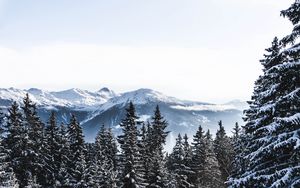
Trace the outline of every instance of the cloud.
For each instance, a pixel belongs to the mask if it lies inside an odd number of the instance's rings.
[[[200,105],[186,106],[182,106],[178,105],[176,106],[171,106],[172,108],[181,110],[192,111],[216,111],[214,112],[220,111],[231,110],[236,109],[236,107],[232,105]]]
[[[167,94],[182,98],[204,100],[222,95],[222,97],[230,99],[235,98],[247,97],[251,93],[254,80],[260,71],[259,64],[255,58],[255,56],[250,58],[243,58],[250,54],[246,51],[236,51],[232,52],[225,50],[193,48],[151,47],[105,46],[87,44],[65,43],[54,43],[47,45],[39,46],[23,49],[13,49],[0,47],[0,59],[2,70],[0,83],[1,87],[40,87],[46,89],[60,89],[68,87],[82,87],[89,89],[108,85],[119,91],[134,89],[141,87],[148,87],[159,90]]]

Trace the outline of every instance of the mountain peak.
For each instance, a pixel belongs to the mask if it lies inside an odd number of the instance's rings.
[[[40,89],[36,88],[31,88],[27,90],[25,90],[25,91],[32,94],[38,94],[39,95],[44,93],[44,91]]]
[[[101,88],[98,92],[110,92],[112,91],[108,88],[106,87]]]

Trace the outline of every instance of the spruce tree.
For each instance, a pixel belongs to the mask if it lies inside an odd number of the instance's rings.
[[[182,188],[186,188],[193,187],[193,186],[188,180],[187,172],[191,169],[184,164],[186,164],[185,159],[185,153],[182,138],[180,134],[179,134],[176,140],[176,143],[171,154],[169,158],[170,168],[169,170],[174,174],[176,181],[177,187]]]
[[[121,151],[122,152],[120,157],[121,159],[122,172],[121,177],[121,187],[130,188],[143,187],[144,181],[138,172],[140,169],[141,162],[142,163],[138,145],[138,131],[137,127],[138,117],[135,111],[134,105],[130,101],[129,106],[126,110],[126,114],[125,118],[121,121],[120,125],[122,129],[123,133],[118,137],[118,141],[120,145]]]
[[[117,181],[116,160],[116,156],[118,151],[115,139],[112,132],[110,128],[108,129],[103,126],[105,125],[103,125],[100,130],[96,138],[94,150],[95,153],[94,162],[95,173],[94,180],[98,186],[99,187],[104,187],[111,188],[116,187]]]
[[[189,143],[187,134],[185,134],[183,138],[184,141],[183,142],[184,157],[183,161],[184,165],[184,172],[183,172],[187,177],[188,182],[192,185],[195,186],[191,183],[193,180],[194,171],[192,169],[192,149]]]
[[[147,154],[142,157],[147,158],[148,158],[149,178],[149,187],[166,187],[167,181],[167,169],[165,168],[164,159],[163,147],[166,142],[166,138],[169,132],[167,131],[166,130],[168,124],[167,122],[161,114],[158,104],[155,109],[154,114],[151,119],[152,119],[151,123],[152,124],[148,123],[147,137],[149,149]]]
[[[61,157],[60,150],[62,146],[61,147],[60,138],[59,128],[57,125],[55,114],[56,113],[52,112],[47,123],[47,125],[45,129],[45,139],[44,150],[46,157],[46,161],[45,159],[46,164],[47,174],[47,182],[48,186],[56,187],[56,183],[58,180],[58,175],[61,161]]]
[[[219,129],[217,130],[216,137],[214,141],[214,150],[219,164],[222,177],[222,181],[225,182],[229,176],[232,170],[232,164],[234,157],[234,151],[231,139],[227,136],[223,125],[222,126],[222,121],[219,121]]]
[[[68,140],[66,128],[64,124],[61,124],[59,130],[59,142],[60,148],[58,151],[59,155],[59,159],[60,163],[59,166],[58,175],[56,183],[56,186],[62,188],[71,188],[73,184],[75,181],[71,174],[73,166],[70,166],[71,162],[69,157],[71,156],[70,145],[69,141]]]
[[[84,138],[81,126],[79,124],[74,115],[72,115],[67,130],[67,136],[69,144],[70,149],[69,160],[70,160],[68,165],[69,173],[75,181],[70,184],[76,187],[86,187],[86,183],[85,181],[86,179],[85,174],[86,166],[85,155],[86,151],[85,147]]]
[[[237,122],[233,130],[233,136],[232,140],[234,148],[234,157],[235,155],[232,165],[232,169],[230,177],[227,183],[228,185],[234,179],[239,177],[241,173],[242,174],[245,173],[246,167],[249,162],[248,161],[244,159],[245,155],[246,152],[247,154],[247,148],[248,138],[246,134],[244,134],[244,129],[242,129],[238,126]]]
[[[297,0],[287,9],[282,11],[281,14],[289,19],[294,26],[292,33],[286,36],[280,41],[276,38],[272,41],[272,46],[266,50],[267,53],[262,61],[263,69],[263,73],[256,82],[250,107],[245,113],[246,117],[245,133],[248,140],[247,146],[248,150],[244,154],[244,161],[248,162],[245,172],[238,175],[237,178],[232,178],[229,183],[231,187],[300,187],[300,137],[299,139],[300,131],[300,65],[299,60],[300,54],[298,37],[300,36],[300,29],[299,25],[300,17],[300,2]]]
[[[199,187],[201,177],[204,169],[205,155],[205,145],[204,132],[201,126],[200,124],[196,133],[193,137],[192,148],[192,155],[191,168],[193,172],[192,178],[192,183],[197,187]]]
[[[35,177],[36,179],[36,184],[39,185],[43,186],[47,186],[46,183],[47,181],[45,175],[46,174],[45,167],[45,161],[46,157],[43,152],[44,150],[44,126],[37,113],[37,108],[35,103],[30,99],[28,94],[27,93],[25,97],[23,100],[23,106],[21,107],[23,111],[23,122],[28,135],[28,139],[27,146],[28,149],[25,154],[26,159],[26,163],[30,164],[29,165],[27,169],[29,171],[28,174],[31,178]]]
[[[0,187],[15,188],[19,187],[18,183],[12,168],[11,166],[11,162],[9,159],[9,153],[8,149],[5,145],[4,140],[5,139],[4,135],[6,134],[5,130],[4,121],[4,117],[2,113],[0,111]]]
[[[205,157],[204,162],[203,169],[199,178],[199,182],[198,187],[212,188],[216,188],[216,187],[220,188],[225,187],[221,175],[221,173],[216,155],[214,152],[213,146],[213,142],[212,138],[209,129],[205,135],[204,144]]]
[[[9,153],[8,159],[11,163],[11,165],[20,186],[20,187],[24,187],[28,184],[30,171],[29,170],[31,166],[27,157],[27,153],[30,153],[31,151],[28,146],[28,132],[26,128],[23,123],[23,118],[18,105],[15,101],[12,105],[8,110],[7,120],[6,123],[7,135],[5,139],[5,145]]]
[[[141,156],[142,162],[142,169],[144,169],[144,173],[143,171],[145,182],[150,185],[151,179],[150,181],[151,175],[151,170],[152,164],[151,160],[152,156],[150,151],[151,145],[150,137],[151,137],[150,133],[148,131],[151,131],[150,124],[148,121],[148,130],[146,128],[145,124],[143,123],[141,128],[140,131],[140,138],[138,141],[139,151]]]

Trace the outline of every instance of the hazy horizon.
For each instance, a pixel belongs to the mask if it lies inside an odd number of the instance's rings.
[[[263,56],[264,49],[270,46],[272,40],[274,36],[282,37],[291,30],[290,22],[280,16],[280,11],[288,7],[293,1],[252,0],[221,0],[203,1],[195,0],[184,2],[178,0],[172,1],[139,1],[135,0],[121,1],[92,1],[84,2],[75,0],[51,1],[32,1],[0,0],[0,59],[2,70],[1,88],[13,87],[22,89],[39,88],[47,90],[63,90],[71,88],[78,88],[94,91],[103,87],[107,87],[119,93],[144,88],[149,88],[182,99],[215,103],[227,102],[233,99],[250,100],[255,80],[262,73],[259,61]]]

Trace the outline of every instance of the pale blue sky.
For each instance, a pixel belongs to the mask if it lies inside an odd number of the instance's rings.
[[[102,86],[107,86],[119,92],[145,87],[149,87],[180,98],[213,102],[223,102],[227,100],[238,98],[244,100],[249,99],[253,88],[253,83],[261,71],[259,60],[275,35],[282,37],[291,30],[290,22],[279,16],[281,10],[287,8],[293,0],[139,0],[41,0],[0,0],[0,63],[4,70],[0,83],[0,87],[19,87],[23,88],[38,87],[51,90],[78,87],[86,89],[95,90]],[[161,66],[163,70],[157,71],[155,66]],[[13,73],[19,74],[14,78],[9,76]]]

